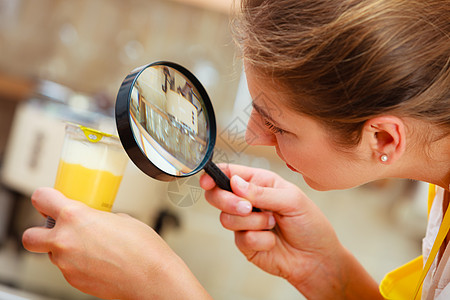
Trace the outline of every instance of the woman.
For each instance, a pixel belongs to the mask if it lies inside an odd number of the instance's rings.
[[[408,178],[430,182],[439,187],[429,218],[430,222],[427,240],[434,240],[433,233],[439,226],[448,202],[450,179],[450,8],[448,0],[401,0],[397,1],[369,0],[286,0],[270,1],[244,0],[235,27],[237,40],[241,46],[249,90],[253,98],[253,111],[247,129],[248,140],[253,144],[274,146],[278,154],[293,171],[301,173],[310,187],[319,190],[344,189],[386,177]],[[251,262],[267,272],[285,278],[307,298],[328,299],[382,299],[377,284],[349,252],[340,243],[332,227],[317,207],[294,185],[268,171],[233,165],[225,168],[231,178],[233,193],[220,190],[209,176],[203,175],[200,182],[210,203],[222,211],[220,219],[224,227],[235,232],[236,245]],[[40,189],[33,195],[32,200],[37,210],[58,220],[54,229],[32,228],[24,233],[23,243],[30,251],[47,252],[72,285],[86,292],[105,298],[138,299],[166,298],[201,299],[209,297],[184,264],[150,228],[128,217],[94,211],[77,202],[67,199],[52,189]],[[450,296],[449,271],[446,267],[450,248],[445,243],[425,281],[422,297],[442,299]],[[262,208],[263,212],[252,212],[252,207]],[[425,258],[431,250],[424,249]],[[119,223],[123,230],[117,231]],[[262,98],[271,100],[262,103]]]

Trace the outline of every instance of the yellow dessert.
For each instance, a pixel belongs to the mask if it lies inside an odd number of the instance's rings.
[[[108,171],[87,168],[79,164],[68,163],[63,160],[60,160],[55,186],[56,189],[63,193],[66,197],[83,202],[91,207],[105,211],[111,211],[113,203],[122,178],[122,176],[118,176]]]

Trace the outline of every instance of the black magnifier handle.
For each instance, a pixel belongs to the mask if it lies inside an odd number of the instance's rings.
[[[220,168],[218,168],[216,164],[211,161],[210,161],[205,165],[204,169],[206,173],[212,177],[218,186],[222,189],[227,191],[232,192],[230,181],[226,174],[224,174]],[[262,211],[258,208],[253,207],[253,212],[260,212]]]
[[[48,216],[46,220],[45,226],[46,228],[50,228],[50,229],[54,227],[56,222],[52,217]]]
[[[205,172],[212,177],[218,186],[222,189],[227,191],[232,192],[231,186],[230,183],[230,179],[222,172],[220,168],[218,168],[216,164],[211,161],[209,161],[204,167]]]

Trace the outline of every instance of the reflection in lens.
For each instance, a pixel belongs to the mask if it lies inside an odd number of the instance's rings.
[[[154,65],[143,70],[137,79],[131,91],[130,112],[130,119],[135,138],[144,154],[160,169],[171,175],[184,175],[192,172],[201,164],[206,154],[208,142],[208,121],[204,113],[203,103],[196,88],[180,73],[167,66]]]

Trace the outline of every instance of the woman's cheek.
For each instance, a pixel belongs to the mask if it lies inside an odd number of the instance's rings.
[[[298,168],[294,165],[296,164],[298,159],[301,154],[298,150],[299,150],[297,146],[293,143],[287,139],[283,137],[277,137],[277,153],[280,158],[297,169]]]

